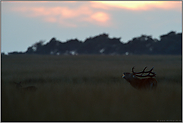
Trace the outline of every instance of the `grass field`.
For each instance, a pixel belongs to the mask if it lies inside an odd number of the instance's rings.
[[[107,56],[103,55],[97,56],[57,56],[21,55],[13,55],[11,56],[2,56],[1,59],[1,83],[1,104],[1,120],[4,121],[182,121],[182,56]],[[132,66],[135,66],[135,71],[141,71],[146,65],[148,70],[154,66],[154,71],[157,75],[156,79],[158,82],[158,86],[156,90],[149,91],[147,90],[136,90],[126,81],[121,76],[123,72],[131,72]],[[22,86],[25,87],[30,85],[34,85],[39,89],[35,92],[20,92],[18,90],[13,82],[22,82]]]

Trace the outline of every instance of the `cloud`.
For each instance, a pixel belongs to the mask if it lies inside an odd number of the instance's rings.
[[[98,12],[94,14],[91,16],[92,19],[97,21],[100,22],[104,22],[105,23],[109,18],[107,14],[103,12]]]
[[[82,23],[83,21],[88,22],[90,23],[99,25],[104,26],[111,26],[111,24],[108,20],[110,19],[109,15],[103,12],[97,12],[95,13],[90,15],[89,17],[83,18],[81,19]]]
[[[105,26],[109,25],[110,17],[106,12],[102,11],[97,11],[90,6],[88,6],[82,5],[76,8],[72,8],[68,6],[32,6],[28,5],[26,6],[21,6],[13,7],[12,10],[13,11],[21,13],[24,16],[34,18],[40,18],[44,21],[46,22],[57,23],[63,26],[76,27],[78,23],[81,23],[85,21],[85,22],[90,23],[101,26]],[[73,3],[71,2],[67,2],[71,4]]]

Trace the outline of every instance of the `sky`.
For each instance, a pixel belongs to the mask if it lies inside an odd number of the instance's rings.
[[[143,35],[150,35],[154,38],[159,39],[160,35],[166,34],[171,31],[174,31],[178,33],[182,32],[182,1],[1,1],[1,52],[7,53],[9,52],[18,51],[25,52],[28,47],[39,41],[45,41],[45,43],[49,42],[51,38],[55,37],[59,41],[65,42],[71,39],[76,39],[83,41],[87,38],[96,36],[104,33],[108,34],[110,38],[116,37],[117,38],[121,38],[121,42],[125,43],[134,38]]]

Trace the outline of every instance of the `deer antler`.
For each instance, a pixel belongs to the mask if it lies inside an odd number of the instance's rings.
[[[145,70],[147,67],[144,68],[142,72],[134,72],[134,66],[132,69],[132,72],[135,76],[140,77],[154,77],[156,74],[153,72],[152,71],[154,67],[149,70],[150,71],[145,71]],[[148,74],[143,76],[144,73],[148,73]],[[142,75],[137,75],[137,74],[141,74]],[[150,75],[151,74],[153,75]]]

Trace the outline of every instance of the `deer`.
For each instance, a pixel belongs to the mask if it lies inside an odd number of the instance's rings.
[[[36,91],[37,89],[37,87],[33,86],[22,87],[21,82],[18,83],[14,82],[16,84],[16,88],[19,90],[24,91]]]
[[[131,85],[132,86],[137,89],[156,89],[157,85],[157,82],[155,78],[152,78],[156,76],[156,74],[157,73],[153,72],[152,71],[154,67],[148,71],[145,71],[145,70],[147,67],[144,68],[143,71],[139,72],[134,72],[134,66],[132,69],[132,73],[125,72],[122,77],[130,83]],[[142,79],[138,77],[142,77],[143,79]],[[147,78],[143,78],[144,77],[149,77]],[[145,75],[142,74],[147,74]]]

